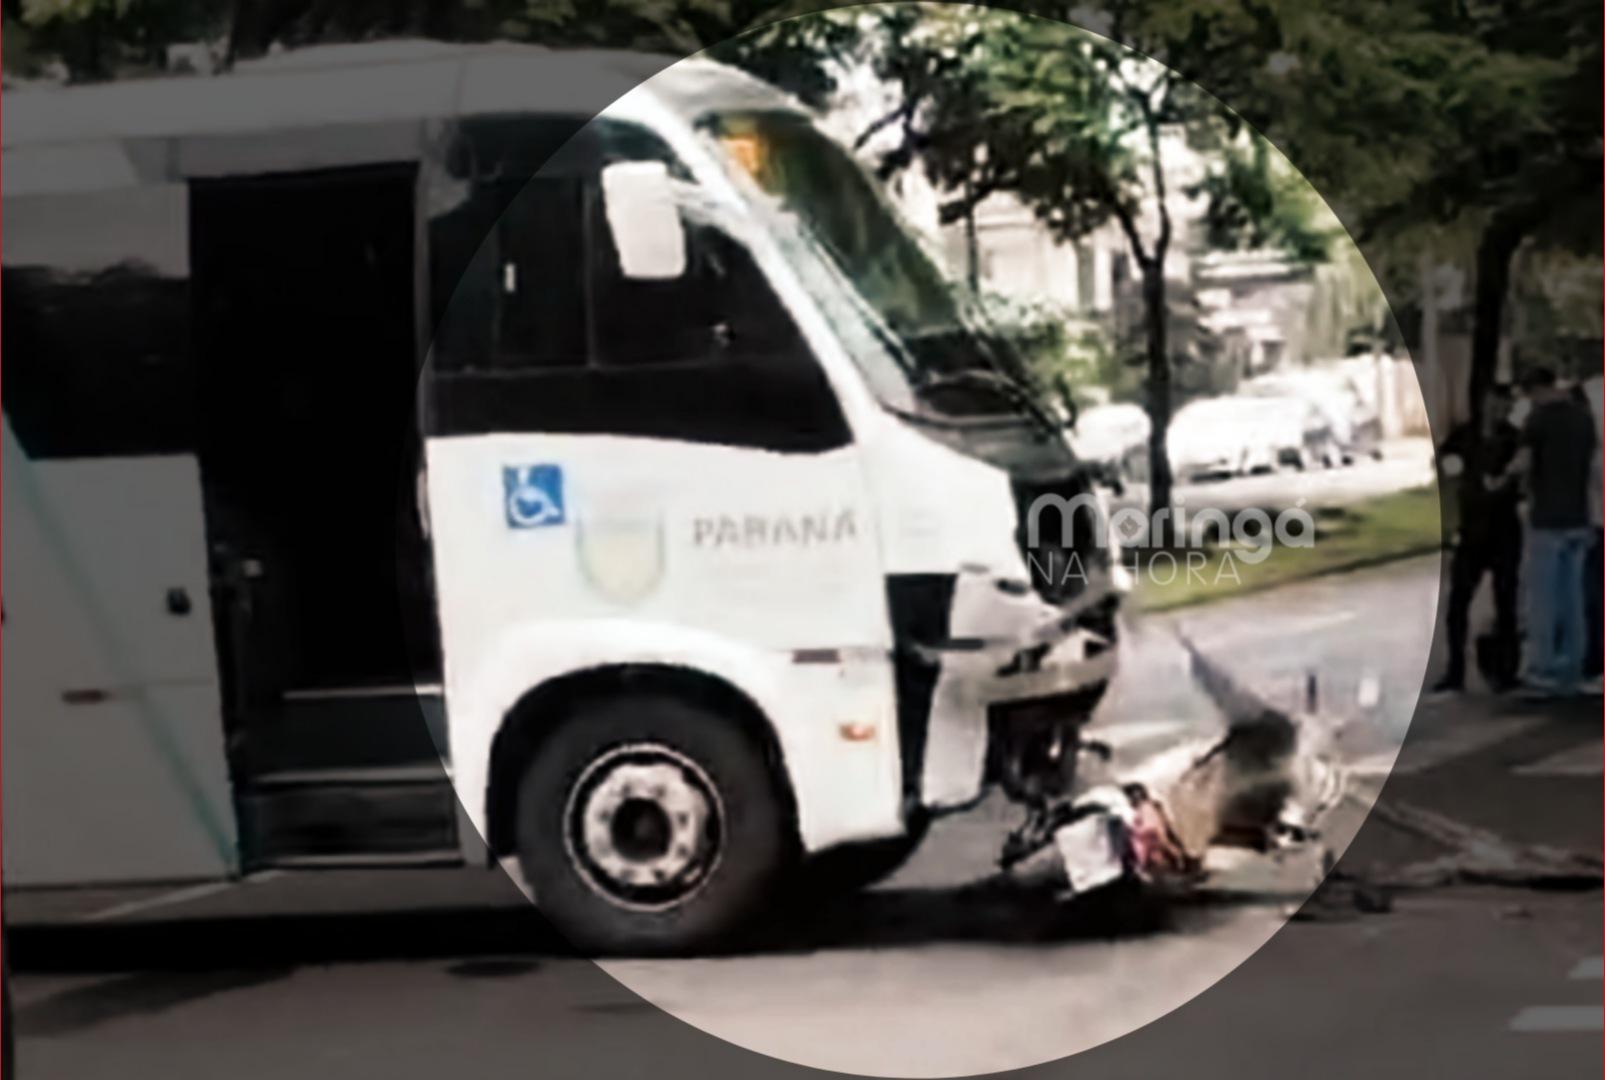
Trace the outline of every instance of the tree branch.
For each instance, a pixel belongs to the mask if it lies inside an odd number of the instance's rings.
[[[1150,151],[1150,173],[1159,221],[1159,233],[1154,246],[1154,258],[1161,264],[1168,253],[1172,232],[1172,222],[1168,207],[1168,193],[1161,154],[1160,127],[1154,106],[1146,90],[1135,95],[1143,117]]]
[[[1113,199],[1110,203],[1111,211],[1120,225],[1136,258],[1140,265],[1147,266],[1152,259],[1142,239],[1130,207],[1121,200]]]
[[[911,118],[917,103],[914,99],[909,99],[868,125],[865,129],[854,141],[852,148],[856,151],[861,149],[878,133],[891,125],[906,121]]]

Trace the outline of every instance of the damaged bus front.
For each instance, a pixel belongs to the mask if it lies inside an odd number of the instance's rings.
[[[850,885],[884,876],[917,846],[932,815],[971,807],[991,785],[1034,807],[1070,791],[1082,726],[1114,673],[1122,573],[1090,475],[1069,450],[1066,409],[1051,398],[925,253],[860,166],[801,109],[771,87],[716,63],[685,61],[624,96],[540,169],[518,198],[549,197],[577,179],[579,209],[597,223],[589,251],[602,273],[589,303],[607,381],[559,426],[531,419],[547,399],[519,398],[519,379],[477,377],[453,351],[451,327],[435,341],[436,382],[452,392],[436,423],[472,394],[497,419],[430,437],[429,479],[455,783],[497,852],[517,852],[536,899],[585,939],[610,947],[680,947],[723,932],[754,910],[791,848]],[[562,517],[526,530],[485,514],[468,493],[511,466],[529,468],[528,489],[564,490]],[[540,603],[484,604],[486,589],[541,576]],[[708,729],[730,728],[745,747],[701,743]],[[480,274],[502,284],[529,273],[504,263]],[[555,721],[574,741],[542,735]]]

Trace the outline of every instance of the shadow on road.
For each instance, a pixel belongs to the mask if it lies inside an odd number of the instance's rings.
[[[1173,928],[1174,906],[1157,897],[1118,887],[1071,901],[1062,900],[1053,887],[996,877],[956,888],[884,888],[847,896],[799,898],[782,924],[770,927],[754,944],[760,951],[783,952],[899,947],[948,942],[985,943],[1013,946],[1144,936],[1163,933]]]
[[[488,910],[463,909],[381,913],[297,915],[264,917],[18,927],[10,929],[10,961],[19,972],[81,973],[125,971],[193,972],[269,968],[285,969],[320,964],[522,956],[562,957],[573,955],[564,942],[533,909],[508,908]]]
[[[268,967],[248,970],[167,972],[142,972],[70,989],[15,1010],[16,1027],[30,1038],[48,1038],[69,1035],[114,1019],[153,1014],[228,991],[246,989],[279,980],[291,974],[288,968]]]
[[[451,961],[447,973],[464,978],[511,978],[537,969],[544,961],[571,960],[577,956],[533,908],[511,906],[376,913],[298,915],[18,927],[11,930],[9,958],[17,971],[40,973],[163,972],[197,974],[250,971],[253,978],[273,978],[302,966],[389,961]],[[1066,903],[1053,889],[1000,877],[956,888],[889,888],[827,898],[793,895],[739,949],[744,954],[770,954],[897,947],[956,942],[1023,946],[1139,937],[1178,931],[1195,932],[1227,908],[1266,902],[1264,897],[1248,895],[1169,899],[1116,889]],[[104,985],[108,994],[140,991],[137,975],[120,991],[120,981]],[[194,981],[196,993],[208,993],[208,979]],[[95,1008],[87,998],[68,1011]],[[173,992],[181,992],[191,981],[176,980]]]

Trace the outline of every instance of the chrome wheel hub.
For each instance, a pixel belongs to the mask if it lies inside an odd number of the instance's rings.
[[[713,785],[701,768],[684,755],[659,744],[637,744],[610,750],[591,764],[572,788],[565,813],[566,837],[570,857],[590,887],[618,905],[640,909],[662,909],[683,903],[708,880],[722,848],[723,812]]]

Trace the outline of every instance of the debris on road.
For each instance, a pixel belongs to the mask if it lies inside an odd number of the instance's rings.
[[[1427,889],[1456,884],[1479,884],[1529,888],[1596,888],[1605,883],[1605,862],[1596,854],[1564,850],[1544,845],[1519,845],[1484,829],[1473,827],[1426,809],[1395,801],[1378,801],[1370,811],[1379,820],[1450,849],[1450,853],[1389,871],[1380,878],[1396,889]]]
[[[1536,890],[1569,889],[1596,889],[1605,883],[1605,866],[1599,856],[1540,845],[1519,845],[1489,832],[1413,805],[1396,802],[1377,802],[1370,811],[1379,821],[1452,850],[1443,855],[1384,870],[1354,872],[1341,869],[1329,875],[1298,913],[1299,919],[1327,919],[1351,909],[1365,914],[1390,913],[1396,893],[1425,891],[1457,885],[1485,885]],[[1500,918],[1528,918],[1532,912],[1520,904],[1499,909]]]
[[[1330,873],[1304,903],[1288,915],[1292,918],[1304,922],[1318,922],[1341,921],[1360,915],[1388,914],[1393,910],[1394,894],[1389,888],[1339,870]]]

